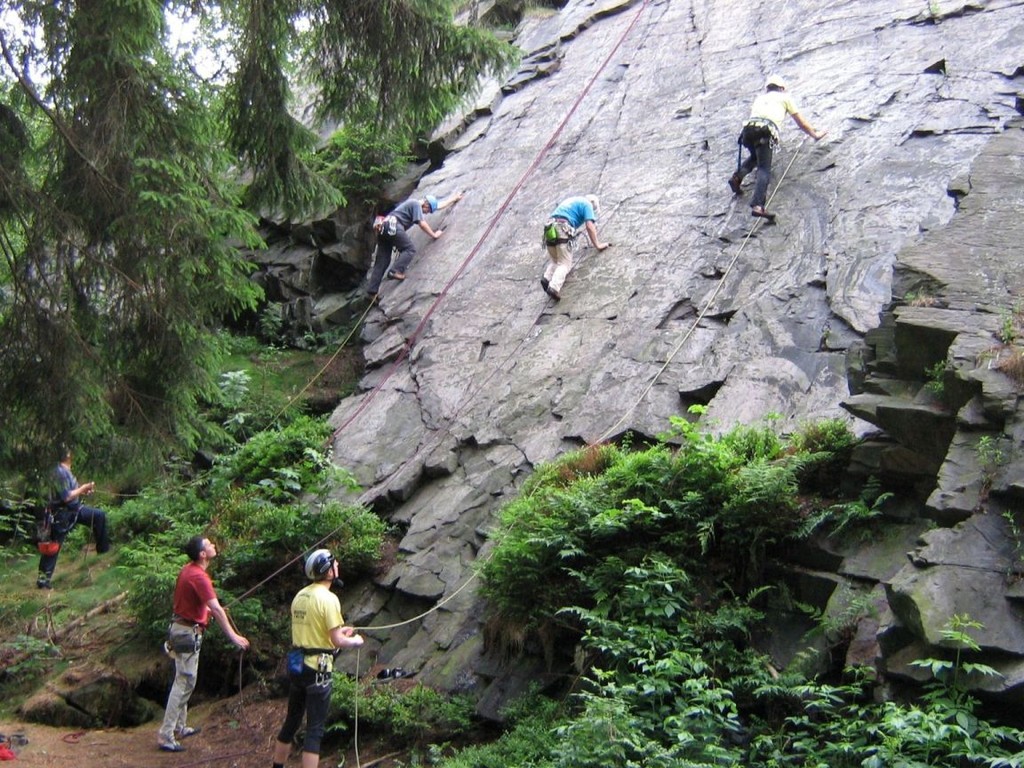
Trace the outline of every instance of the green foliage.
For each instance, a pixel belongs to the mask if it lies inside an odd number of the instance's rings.
[[[776,732],[765,728],[753,741],[749,766],[799,766],[812,765],[833,768],[908,766],[954,768],[1019,764],[1024,733],[1014,728],[993,726],[977,715],[977,702],[963,691],[961,674],[992,674],[990,669],[965,663],[960,652],[979,649],[967,631],[981,626],[964,616],[953,616],[943,633],[945,639],[957,649],[954,660],[923,659],[915,665],[932,671],[937,679],[918,703],[871,702],[868,689],[869,679],[850,670],[851,681],[838,687],[814,683],[791,686],[782,694],[778,686],[765,686],[757,694],[771,697],[782,706],[788,697],[790,712]]]
[[[177,70],[162,52],[163,6],[158,2],[125,3],[102,0],[86,7],[28,1],[19,4],[25,35],[5,38],[12,49],[6,64],[46,61],[49,78],[45,100],[36,89],[26,68],[16,86],[22,98],[9,101],[32,149],[10,173],[18,179],[20,194],[0,216],[1,284],[18,275],[18,291],[0,292],[0,396],[6,404],[5,440],[0,446],[0,460],[23,466],[49,466],[52,447],[60,438],[90,445],[108,466],[120,466],[125,460],[152,461],[166,448],[168,437],[189,448],[198,443],[197,403],[211,391],[217,350],[210,331],[223,317],[254,307],[258,292],[236,247],[256,245],[255,219],[240,209],[210,115],[197,98],[186,73]]]
[[[945,376],[947,369],[947,362],[943,360],[938,362],[926,369],[927,382],[925,384],[925,389],[937,397],[942,397],[945,391]]]
[[[582,715],[563,729],[562,735],[574,743],[576,754],[566,765],[598,764],[602,758],[629,765],[673,765],[672,761],[713,762],[724,754],[718,743],[725,734],[739,731],[738,713],[733,694],[718,684],[718,678],[739,675],[745,679],[756,666],[756,654],[738,650],[734,640],[745,638],[761,614],[741,604],[721,604],[719,609],[701,610],[694,607],[703,602],[716,603],[716,596],[704,593],[683,570],[662,556],[651,556],[640,565],[622,570],[615,590],[609,589],[613,581],[607,571],[600,574],[594,609],[572,608],[586,628],[581,642],[596,663],[591,675],[595,690],[581,694]],[[585,736],[596,726],[610,735],[600,746]]]
[[[731,448],[732,452],[742,459],[750,461],[757,459],[771,460],[780,455],[782,448],[782,442],[778,435],[770,428],[770,424],[777,419],[777,415],[766,416],[766,423],[759,427],[740,425],[735,427],[722,437],[722,442]]]
[[[423,134],[447,116],[466,94],[473,90],[483,75],[499,73],[518,59],[514,50],[483,30],[454,24],[452,18],[454,3],[447,0],[378,0],[374,2],[330,2],[317,6],[312,19],[313,38],[310,44],[313,79],[323,86],[320,107],[323,115],[342,117],[350,124],[367,123],[385,135],[412,138]]]
[[[999,326],[999,341],[1005,344],[1013,344],[1017,339],[1017,326],[1013,312],[1005,311],[1000,313]]]
[[[294,3],[248,0],[238,5],[240,33],[234,53],[238,66],[225,95],[224,116],[229,129],[228,143],[234,153],[254,175],[247,194],[249,206],[264,211],[271,216],[290,219],[322,217],[345,202],[342,194],[325,179],[312,171],[309,162],[316,140],[315,134],[293,117],[288,59],[292,49],[291,40],[298,39],[295,24],[299,9]]]
[[[937,679],[916,701],[876,703],[871,669],[832,670],[822,679],[803,678],[798,662],[779,674],[754,642],[772,628],[764,620],[784,596],[786,585],[767,580],[759,565],[773,549],[822,526],[832,533],[848,532],[878,516],[887,495],[872,481],[857,500],[796,499],[809,466],[826,466],[851,449],[855,441],[840,421],[808,426],[787,442],[745,427],[715,440],[688,421],[678,420],[663,444],[632,452],[608,446],[574,453],[539,470],[524,494],[505,508],[493,555],[482,570],[491,612],[488,640],[510,653],[526,644],[530,633],[552,653],[575,646],[574,662],[580,673],[558,726],[544,738],[543,753],[501,763],[501,740],[484,753],[490,764],[554,766],[746,766],[750,768],[832,768],[1018,765],[1024,752],[1024,732],[982,721],[965,684],[993,671],[969,658],[979,648],[968,632],[979,626],[965,617],[953,617],[943,636],[951,657],[920,661]],[[871,606],[869,597],[850,593],[844,610],[831,610],[816,628],[839,653]],[[456,756],[441,765],[472,765]]]
[[[502,511],[502,529],[495,535],[497,546],[483,569],[484,590],[501,620],[497,624],[523,623],[531,627],[543,627],[561,606],[589,604],[588,591],[581,578],[565,578],[565,573],[590,573],[613,555],[626,564],[638,565],[654,545],[687,563],[711,554],[735,572],[753,577],[763,561],[765,549],[792,532],[795,521],[795,461],[782,456],[778,439],[767,428],[738,430],[716,440],[680,419],[666,439],[680,442],[674,449],[665,444],[633,452],[609,446],[572,453],[538,471],[521,496]]]
[[[146,546],[123,546],[119,555],[119,564],[124,567],[131,584],[126,606],[139,622],[140,629],[156,639],[166,632],[170,607],[170,600],[179,570],[186,563],[181,551],[188,537],[178,539],[185,534],[176,527],[166,535],[150,537]]]
[[[371,123],[358,122],[344,125],[330,137],[326,145],[318,151],[314,161],[317,171],[338,187],[349,201],[371,210],[379,197],[380,191],[390,179],[397,177],[411,160],[408,140],[378,131]]]
[[[261,489],[259,497],[271,502],[287,502],[296,500],[301,493],[314,493],[319,496],[340,485],[356,488],[350,474],[332,464],[330,450],[323,447],[332,432],[325,420],[301,415],[279,429],[268,429],[253,436],[234,453],[226,458],[215,470],[215,486],[232,486],[240,483]]]
[[[831,418],[805,424],[793,435],[790,441],[791,446],[797,453],[816,454],[822,453],[843,454],[853,448],[856,443],[856,438],[850,429],[848,423],[840,419]]]
[[[508,728],[494,742],[466,747],[450,757],[434,761],[441,768],[506,768],[510,766],[530,766],[534,768],[554,768],[553,756],[558,743],[555,730],[566,718],[560,704],[531,691],[508,707],[505,715]]]
[[[486,31],[455,24],[452,4],[435,0],[339,1],[314,6],[282,0],[183,4],[152,0],[96,0],[87,4],[21,0],[11,5],[19,23],[2,32],[5,55],[0,60],[0,380],[5,419],[0,464],[46,470],[52,445],[64,438],[92,448],[98,470],[158,464],[169,449],[183,453],[222,440],[221,424],[204,424],[199,411],[217,398],[218,346],[214,335],[223,319],[256,309],[262,292],[250,278],[243,252],[259,246],[257,216],[306,220],[344,205],[346,189],[363,205],[376,186],[393,174],[418,138],[428,132],[486,75],[511,64],[517,54]],[[317,133],[304,124],[307,102],[319,100],[326,125],[344,124],[321,153]],[[198,39],[172,48],[165,11],[197,22]],[[215,76],[203,80],[200,53],[205,46],[223,66]]]
[[[826,419],[821,421],[805,424],[790,438],[789,447],[798,458],[797,478],[803,492],[827,495],[834,495],[841,484],[843,473],[848,465],[857,441],[847,422],[840,419]]]
[[[894,496],[891,492],[881,492],[879,480],[873,477],[868,480],[857,499],[842,502],[824,507],[816,511],[806,518],[796,534],[798,538],[805,538],[817,530],[825,530],[829,536],[835,536],[849,529],[861,528],[866,524],[881,517],[884,504]]]
[[[986,497],[995,479],[997,472],[1007,461],[1007,454],[1000,438],[989,435],[983,435],[978,441],[977,450],[978,458],[982,473],[982,498]]]
[[[463,696],[447,696],[425,686],[417,684],[407,689],[399,689],[388,683],[365,686],[352,678],[336,676],[332,692],[332,710],[341,716],[338,721],[329,726],[329,730],[347,731],[350,723],[354,722],[357,714],[360,728],[387,733],[398,745],[421,745],[458,734],[472,726],[473,705],[471,698]]]
[[[313,505],[309,500],[311,494],[321,495],[346,475],[333,466],[322,446],[330,430],[324,421],[301,417],[290,424],[257,435],[205,475],[185,487],[166,480],[125,503],[118,512],[118,532],[128,540],[120,549],[120,564],[130,583],[128,605],[143,629],[156,639],[165,632],[169,601],[178,572],[186,561],[181,548],[192,535],[202,534],[218,543],[219,554],[211,570],[224,605],[231,605],[238,624],[246,626],[246,633],[278,636],[282,624],[280,591],[287,593],[291,586],[275,586],[274,596],[262,594],[239,601],[232,596],[248,591],[265,577],[302,558],[302,554],[317,544],[331,548],[347,575],[366,573],[377,561],[386,530],[384,522],[370,510],[333,501]]]
[[[13,662],[4,666],[4,676],[14,680],[20,680],[37,676],[46,670],[52,662],[60,657],[60,649],[48,640],[27,635],[17,635],[11,642],[5,643],[4,650],[13,656]]]

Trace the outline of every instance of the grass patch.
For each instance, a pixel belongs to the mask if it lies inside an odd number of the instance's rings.
[[[125,591],[127,584],[123,571],[115,567],[116,550],[99,557],[87,543],[85,527],[76,526],[66,541],[56,568],[53,590],[41,590],[35,587],[38,565],[38,551],[28,543],[7,548],[3,563],[6,576],[4,588],[0,593],[0,621],[4,627],[0,650],[0,719],[16,719],[16,712],[25,697],[34,692],[42,681],[62,672],[73,658],[80,654],[99,659],[109,646],[108,638],[121,638],[125,630],[125,616],[118,613],[96,617],[89,622],[87,630],[65,634],[70,624]]]
[[[222,375],[243,370],[248,376],[250,397],[261,402],[269,402],[277,411],[293,404],[308,412],[319,414],[328,413],[343,398],[353,393],[362,373],[363,362],[360,350],[347,347],[336,354],[336,349],[319,352],[291,349],[266,348],[248,349],[240,345],[233,345],[232,352],[226,357],[221,371]]]

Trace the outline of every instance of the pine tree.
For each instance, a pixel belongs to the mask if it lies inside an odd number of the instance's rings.
[[[239,249],[257,245],[256,213],[297,217],[341,203],[340,191],[310,163],[317,136],[292,116],[291,81],[303,82],[317,94],[323,119],[369,121],[394,134],[412,136],[443,114],[478,76],[507,62],[510,52],[481,31],[456,27],[446,2],[332,0],[327,6],[292,0],[244,0],[240,3],[194,3],[180,9],[210,26],[217,20],[231,32],[232,56],[225,60],[226,85],[200,78],[190,57],[168,48],[167,0],[78,0],[73,3],[27,0],[0,6],[0,45],[3,79],[0,83],[0,382],[0,465],[49,466],[55,442],[90,446],[110,464],[197,444],[201,436],[197,404],[212,392],[217,346],[215,332],[225,317],[255,308],[261,298]],[[382,72],[368,89],[365,82],[375,65]]]

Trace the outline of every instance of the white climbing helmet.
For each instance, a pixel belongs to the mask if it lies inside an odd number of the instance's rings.
[[[324,579],[330,572],[336,560],[328,549],[318,549],[313,552],[307,557],[304,568],[305,574],[311,581],[319,581]]]

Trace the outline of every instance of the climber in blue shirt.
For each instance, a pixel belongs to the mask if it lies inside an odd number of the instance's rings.
[[[599,252],[609,248],[612,243],[600,242],[595,224],[600,208],[598,198],[592,195],[571,197],[562,201],[551,214],[544,227],[544,241],[549,258],[541,283],[544,290],[557,301],[561,298],[561,288],[573,265],[572,253],[577,247],[576,239],[580,229],[584,227],[591,243]]]

